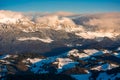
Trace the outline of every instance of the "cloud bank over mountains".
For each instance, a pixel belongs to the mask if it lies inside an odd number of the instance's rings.
[[[96,15],[96,18],[91,19],[87,22],[84,23],[85,25],[93,27],[97,30],[101,32],[109,31],[112,32],[119,32],[120,28],[120,13],[106,13],[104,14]]]
[[[84,26],[82,28],[86,29],[87,30],[97,31],[102,32],[119,32],[120,28],[120,13],[107,13],[85,14],[76,14],[68,12],[64,12],[60,11],[62,12],[50,13],[41,13],[37,12],[29,13],[16,12],[1,10],[0,13],[0,23],[6,23],[4,24],[8,23],[11,24],[9,23],[15,24],[20,23],[18,24],[30,25],[28,26],[32,25],[41,27],[45,27],[56,28],[54,29],[59,28],[65,28],[67,27],[71,29],[74,27]],[[76,23],[77,21],[77,25]]]

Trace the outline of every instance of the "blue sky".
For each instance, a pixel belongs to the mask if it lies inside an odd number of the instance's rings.
[[[23,12],[51,12],[64,11],[68,12],[83,13],[89,13],[104,12],[120,12],[120,0],[0,0],[0,10],[9,10]]]

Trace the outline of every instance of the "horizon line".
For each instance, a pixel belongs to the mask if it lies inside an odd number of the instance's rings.
[[[0,11],[8,11],[15,12],[28,13],[49,13],[47,14],[54,13],[61,13],[59,12],[63,13],[62,12],[74,14],[91,14],[104,13],[120,13],[120,11],[106,11],[102,12],[104,11],[94,12],[79,12],[67,11],[61,11],[63,10],[57,11],[22,11],[12,10],[4,9],[0,9]]]

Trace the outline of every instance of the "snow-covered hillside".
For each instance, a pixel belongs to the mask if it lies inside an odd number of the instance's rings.
[[[78,49],[74,49],[67,52],[57,56],[45,57],[41,56],[38,54],[33,53],[21,54],[17,54],[5,55],[1,56],[0,61],[1,65],[1,71],[3,72],[4,70],[2,67],[3,66],[4,66],[7,72],[4,73],[4,76],[10,72],[15,73],[17,72],[15,70],[14,72],[15,66],[18,73],[19,71],[20,70],[21,70],[25,72],[30,71],[35,74],[69,74],[69,75],[77,80],[91,80],[91,79],[95,80],[99,80],[101,79],[106,80],[110,79],[113,80],[117,79],[119,80],[120,76],[119,77],[120,71],[120,64],[118,56],[113,54],[114,52],[114,51],[105,50],[89,49],[85,49],[82,51],[76,50]],[[119,52],[115,52],[117,53],[119,54]],[[3,76],[2,73],[0,75]],[[12,70],[12,71],[10,70],[11,68]]]

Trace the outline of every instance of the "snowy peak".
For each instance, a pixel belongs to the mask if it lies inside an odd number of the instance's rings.
[[[0,10],[0,18],[6,18],[4,17],[15,18],[19,18],[23,17],[21,13],[20,12],[16,12],[8,11]]]
[[[53,29],[61,29],[64,28],[62,29],[67,28],[74,28],[76,26],[74,22],[70,19],[66,17],[61,17],[61,18],[58,16],[45,16],[37,18],[36,19],[35,21],[39,24],[40,27],[49,27]]]
[[[7,11],[1,10],[0,13],[0,23],[7,23],[5,24],[10,23],[14,23],[14,25],[17,21],[21,20],[26,19],[25,16],[21,15],[23,14],[18,12]]]
[[[17,12],[7,11],[1,10],[0,13],[0,22],[1,24],[5,24],[9,26],[10,24],[14,24],[12,25],[15,26],[17,25],[19,29],[20,29],[24,32],[25,30],[25,32],[29,32],[33,31],[31,32],[40,31],[38,30],[42,28],[47,29],[45,28],[49,29],[48,28],[50,29],[59,30],[71,31],[70,30],[76,27],[75,23],[69,18],[61,16],[60,18],[60,16],[56,14],[57,15],[48,15],[40,16],[33,18],[35,17],[31,18],[33,17],[31,17],[28,15],[24,15],[23,13]],[[64,13],[59,13],[62,14]],[[32,19],[35,18],[33,19],[35,20]]]

